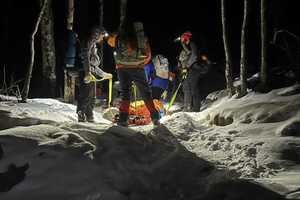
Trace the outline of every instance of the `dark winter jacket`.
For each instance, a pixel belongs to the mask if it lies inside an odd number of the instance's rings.
[[[182,46],[183,48],[180,54],[179,60],[181,63],[182,67],[187,68],[191,68],[197,61],[198,63],[198,59],[199,53],[197,47],[194,42],[190,41],[189,44],[186,44],[182,43]]]
[[[93,74],[97,76],[103,77],[105,72],[101,69],[98,67],[100,63],[100,60],[97,51],[97,41],[99,37],[99,33],[95,32],[94,32],[87,38],[82,41],[81,42],[81,57],[83,62],[84,70],[86,75],[91,72]]]
[[[182,43],[183,48],[180,54],[179,59],[178,68],[181,69],[187,69],[193,71],[192,73],[199,73],[203,75],[208,73],[209,69],[209,65],[204,64],[199,61],[199,57],[200,55],[197,47],[195,43],[191,41],[190,42],[187,46],[186,44]]]

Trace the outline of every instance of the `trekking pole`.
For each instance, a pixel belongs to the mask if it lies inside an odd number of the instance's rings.
[[[134,109],[136,113],[137,105],[137,92],[136,85],[133,81],[132,83],[133,92],[134,98]]]
[[[172,97],[166,110],[166,112],[167,114],[170,108],[173,104],[174,103],[177,96],[179,90],[182,84],[183,80],[179,83],[179,84],[176,90],[175,91],[175,92]]]
[[[108,103],[108,108],[110,108],[112,100],[112,78],[110,78],[109,81],[109,88]]]
[[[112,100],[112,96],[113,82],[113,78],[110,78],[109,81],[109,87],[108,102],[108,109],[113,119],[114,116],[115,118],[115,115],[110,108],[111,106]]]
[[[110,108],[111,107],[112,99],[112,90],[113,78],[109,78],[108,81],[109,79],[108,96],[108,109],[112,117],[114,116],[114,114]],[[97,82],[100,82],[105,80],[107,79],[101,78],[103,79],[98,79],[93,76],[92,75],[91,81],[94,81],[96,85]]]
[[[186,72],[182,77],[182,78],[176,90],[175,91],[175,92],[172,97],[168,106],[166,110],[166,112],[167,114],[170,108],[173,104],[174,103],[177,96],[179,90],[183,82],[187,77],[187,76]]]

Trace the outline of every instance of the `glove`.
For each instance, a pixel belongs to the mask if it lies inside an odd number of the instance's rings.
[[[167,90],[166,90],[162,93],[161,97],[162,99],[166,99],[167,97]]]
[[[90,73],[84,77],[84,83],[87,84],[93,81],[97,81],[96,80],[95,76],[94,76]]]
[[[186,68],[184,68],[181,73],[182,77],[182,79],[186,79],[188,72]]]
[[[111,73],[104,73],[104,74],[102,78],[103,79],[112,79],[113,77]]]

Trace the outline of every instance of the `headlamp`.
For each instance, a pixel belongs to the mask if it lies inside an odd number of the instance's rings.
[[[174,42],[179,42],[181,39],[181,37],[178,37],[174,39]]]
[[[105,39],[106,38],[109,37],[109,33],[105,31],[104,34]]]

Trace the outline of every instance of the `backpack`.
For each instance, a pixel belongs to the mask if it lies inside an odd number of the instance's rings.
[[[83,61],[80,51],[81,53],[80,46],[80,42],[78,38],[76,33],[72,30],[68,30],[67,35],[67,45],[65,57],[64,62],[64,69],[65,69],[69,72],[74,72],[83,71]]]
[[[169,63],[167,58],[162,55],[158,54],[160,55],[155,56],[152,61],[154,65],[155,71],[155,75],[160,78],[164,79],[168,79],[169,77]]]
[[[121,40],[118,38],[117,38],[115,50],[114,57],[116,64],[120,64],[126,66],[138,66],[144,63],[145,56],[142,52],[141,49],[135,48],[137,49],[129,49],[126,41],[122,40]]]

